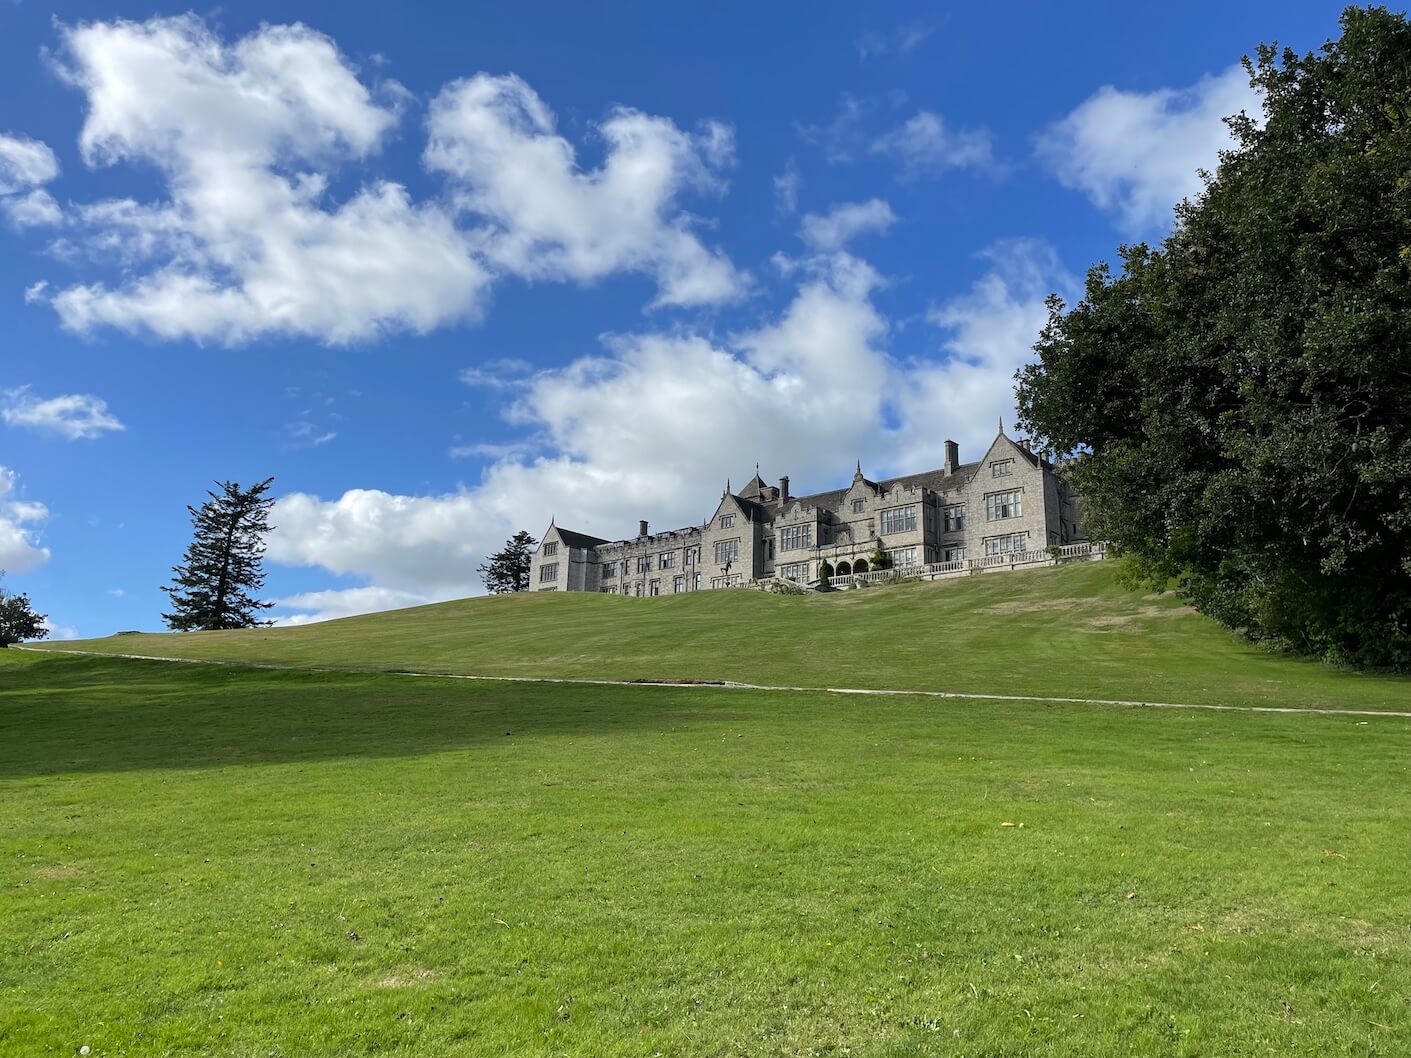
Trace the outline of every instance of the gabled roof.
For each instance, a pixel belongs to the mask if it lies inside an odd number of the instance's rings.
[[[570,547],[585,548],[592,548],[608,542],[604,539],[554,526],[562,541]]]
[[[761,478],[757,470],[755,475],[737,495],[738,497],[750,499],[758,499],[768,487]]]

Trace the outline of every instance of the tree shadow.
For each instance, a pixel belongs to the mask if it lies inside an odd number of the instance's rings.
[[[421,755],[519,737],[584,736],[742,718],[744,702],[714,691],[429,679],[395,675],[273,670],[56,655],[0,668],[0,780],[36,775],[151,769],[198,769],[233,765]]]

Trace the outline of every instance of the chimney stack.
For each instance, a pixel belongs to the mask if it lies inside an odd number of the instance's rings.
[[[640,520],[639,525],[639,537],[646,537],[648,534],[648,520]]]
[[[944,445],[945,455],[944,469],[948,474],[954,473],[959,464],[958,444],[951,440],[946,440]]]
[[[789,485],[790,481],[789,476],[785,475],[779,479],[779,485],[780,499],[781,503],[786,502],[790,499]]]

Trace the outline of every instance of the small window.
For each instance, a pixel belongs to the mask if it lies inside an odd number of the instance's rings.
[[[991,462],[990,466],[992,474],[992,478],[997,478],[1011,476],[1013,472],[1014,459],[1008,459]]]
[[[967,556],[965,547],[953,547],[943,549],[942,554],[942,561],[947,563],[965,561]]]
[[[550,563],[541,566],[539,579],[541,583],[556,582],[558,563]]]
[[[700,591],[702,584],[702,574],[696,572],[693,579],[693,590]]]
[[[852,513],[863,513],[865,510],[865,499],[854,499],[852,502]]]
[[[650,571],[652,567],[651,562],[651,556],[639,556],[637,559],[637,565],[636,569],[638,573],[642,573]]]
[[[555,556],[557,551],[557,542],[545,542],[542,548],[542,557],[550,557]]]
[[[945,507],[943,527],[946,532],[964,531],[966,523],[966,509],[964,505],[954,505]]]
[[[780,565],[778,575],[780,579],[798,582],[807,582],[809,575],[810,564],[805,562]]]
[[[613,577],[617,575],[617,562],[607,562],[603,564],[602,571],[602,576],[607,577]]]
[[[639,581],[635,585],[635,596],[640,598],[643,594],[643,583]]]
[[[887,550],[887,554],[891,560],[893,567],[898,568],[903,568],[917,565],[917,550],[914,546],[908,548]]]
[[[1013,533],[1005,536],[986,538],[984,542],[986,555],[990,556],[1022,552],[1027,549],[1027,533]]]
[[[732,563],[738,558],[739,550],[739,539],[735,539],[727,541],[718,541],[714,546],[715,564],[722,566],[728,563]]]
[[[675,568],[676,564],[676,552],[667,552],[661,554],[659,558],[659,569],[665,569]]]
[[[661,594],[660,590],[661,584],[660,580],[655,579],[650,582],[649,589],[649,595],[652,597],[657,597]]]
[[[720,528],[725,529],[733,527],[735,520],[735,514],[726,514],[721,516],[720,521]]]
[[[673,593],[681,593],[684,591],[685,581],[685,577],[682,575],[677,575],[673,577]]]

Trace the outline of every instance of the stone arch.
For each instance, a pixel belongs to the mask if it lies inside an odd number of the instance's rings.
[[[844,576],[851,575],[852,571],[850,564],[846,561],[838,563],[836,567],[835,575]]]
[[[859,558],[853,564],[853,568],[852,572],[855,574],[860,574],[868,572],[868,564],[865,559]]]

